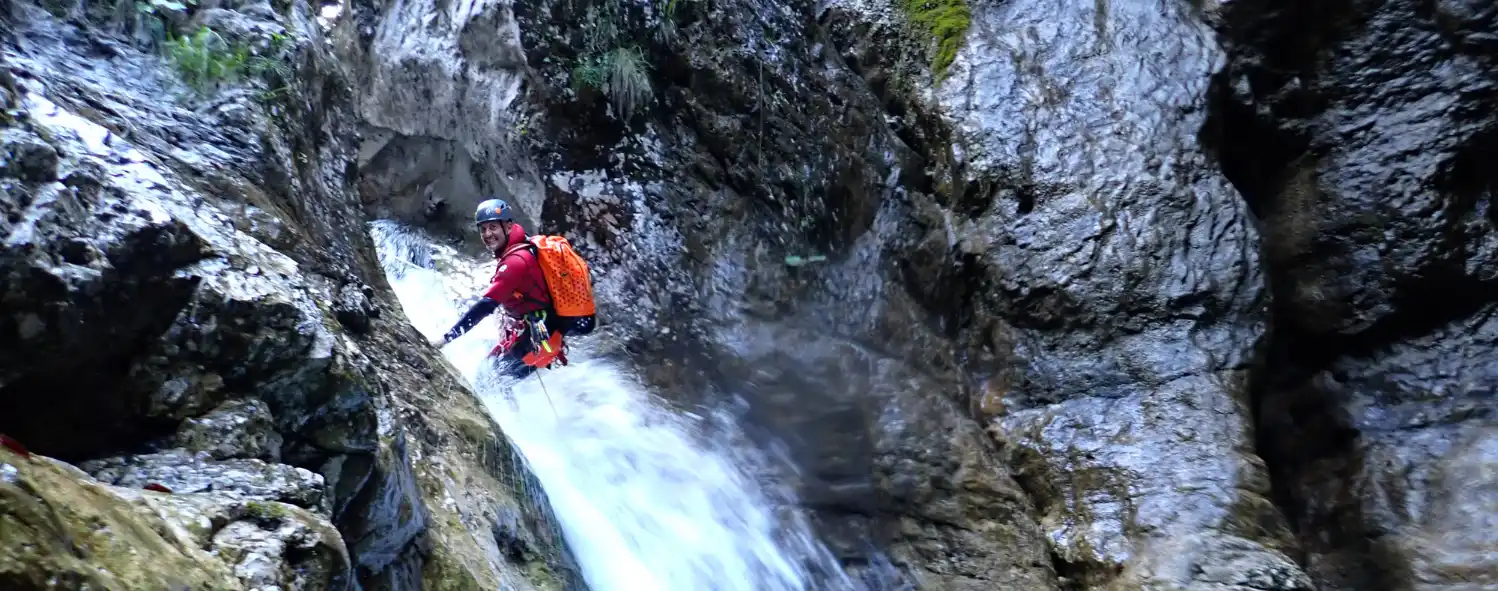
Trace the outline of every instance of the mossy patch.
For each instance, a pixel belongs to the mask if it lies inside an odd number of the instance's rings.
[[[231,590],[244,588],[229,566],[188,539],[186,531],[167,522],[140,497],[156,494],[125,490],[100,484],[75,468],[40,456],[23,457],[0,447],[0,589],[39,589],[46,588]]]
[[[247,516],[260,521],[272,523],[280,521],[289,517],[289,513],[284,505],[272,502],[252,501],[247,504],[245,508]]]
[[[934,79],[939,81],[945,78],[948,68],[954,60],[965,39],[965,35],[971,23],[971,12],[965,0],[900,0],[900,8],[912,24],[931,37],[935,44],[934,53],[931,58],[931,69]]]
[[[223,83],[233,83],[248,77],[273,74],[281,81],[291,78],[290,66],[271,56],[278,55],[290,40],[288,36],[279,34],[270,36],[267,49],[261,50],[268,55],[257,55],[255,48],[243,43],[230,43],[209,27],[201,27],[190,35],[173,36],[165,42],[166,56],[178,72],[182,80],[196,91],[206,93]],[[271,93],[279,93],[279,88]]]

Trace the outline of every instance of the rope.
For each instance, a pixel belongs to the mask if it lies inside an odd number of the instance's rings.
[[[544,385],[544,381],[541,380],[540,368],[536,368],[535,374],[546,398],[554,413],[554,417],[559,421],[559,415],[557,412],[547,389]]]

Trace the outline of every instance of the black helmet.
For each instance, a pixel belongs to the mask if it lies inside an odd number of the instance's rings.
[[[493,198],[484,201],[478,204],[475,214],[475,224],[480,225],[487,222],[498,221],[512,221],[510,207],[504,200]]]

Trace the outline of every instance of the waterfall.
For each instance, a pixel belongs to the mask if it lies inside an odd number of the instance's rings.
[[[493,316],[444,349],[529,464],[543,486],[587,582],[594,591],[829,590],[856,588],[782,491],[753,476],[769,466],[764,456],[744,443],[728,412],[693,414],[674,411],[654,399],[648,389],[623,366],[591,355],[593,334],[572,343],[571,365],[517,382],[480,379],[477,369],[498,338]],[[380,220],[370,225],[381,262],[408,317],[427,336],[443,333],[488,282],[494,262],[469,259],[393,222]]]

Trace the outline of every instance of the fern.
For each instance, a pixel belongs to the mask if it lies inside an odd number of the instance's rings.
[[[246,50],[232,48],[216,33],[205,26],[192,35],[171,39],[166,46],[167,56],[176,68],[183,81],[199,92],[205,92],[222,81],[232,81],[240,76],[250,56]]]
[[[574,67],[572,73],[572,82],[575,89],[590,88],[601,89],[604,84],[605,70],[604,59],[599,56],[581,58]]]
[[[592,88],[600,90],[607,96],[621,119],[629,120],[637,108],[649,102],[653,94],[653,88],[650,79],[650,69],[642,51],[637,47],[619,47],[604,53],[582,58],[575,65],[572,72],[572,82],[575,88]]]
[[[627,121],[642,107],[652,100],[654,90],[651,80],[651,68],[647,60],[646,52],[636,45],[625,45],[632,31],[625,27],[624,8],[617,0],[605,0],[600,4],[588,7],[581,23],[584,49],[571,70],[571,85],[576,89],[591,88],[601,91],[608,99],[618,117]],[[668,44],[677,38],[674,16],[678,0],[663,0],[662,18],[656,31],[657,39]]]
[[[254,55],[248,47],[241,45],[231,45],[210,28],[203,27],[191,35],[174,38],[168,41],[165,48],[167,57],[176,68],[183,81],[198,92],[205,93],[221,83],[233,82],[251,76],[273,75],[281,81],[290,79],[293,73],[288,65],[276,58]],[[286,36],[278,35],[271,39],[269,51],[273,53],[278,51],[287,40]]]
[[[653,91],[649,76],[650,72],[643,53],[638,47],[619,47],[606,55],[607,71],[607,78],[604,89],[620,115],[621,119],[628,120],[638,106],[645,104],[652,96]]]

